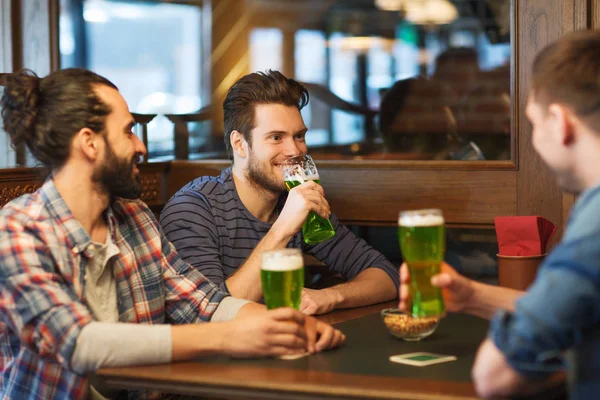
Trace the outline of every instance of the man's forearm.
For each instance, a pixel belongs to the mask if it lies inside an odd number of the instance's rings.
[[[183,361],[203,356],[228,353],[229,343],[228,335],[231,325],[227,322],[211,322],[209,323],[172,326],[171,330],[172,338],[172,361]],[[267,311],[265,306],[257,303],[250,302],[240,307],[234,319],[258,315]]]
[[[261,241],[257,245],[243,265],[231,276],[226,280],[226,284],[229,291],[234,297],[255,301],[259,301],[263,298],[260,282],[260,274],[261,254],[266,251],[285,248],[292,236],[287,236],[281,233],[275,225],[274,225]]]
[[[351,281],[328,288],[322,290],[333,296],[335,305],[334,308],[350,308],[363,306],[391,300],[397,298],[398,290],[392,280],[384,270],[377,268],[368,268],[360,273]]]
[[[212,323],[192,324],[175,326],[120,323],[107,323],[94,321],[88,324],[78,336],[75,350],[71,358],[71,365],[74,371],[81,374],[97,370],[97,368],[168,363],[172,361],[182,361],[204,356],[224,353],[227,345],[225,337],[227,330],[227,323]],[[252,310],[258,310],[262,306],[248,307],[250,304],[242,307],[240,311],[247,307]]]
[[[71,366],[75,372],[82,374],[93,371],[102,367],[111,367],[166,363],[171,362],[171,333],[168,325],[156,325],[121,323],[110,323],[93,321],[86,325],[78,335],[74,352],[71,358]]]
[[[473,281],[473,294],[468,303],[462,311],[486,319],[491,319],[495,312],[501,309],[510,311],[514,311],[514,306],[517,299],[524,295],[524,292],[508,288],[491,285]]]
[[[492,341],[488,338],[482,344],[477,352],[476,359],[473,366],[472,375],[476,390],[479,395],[486,398],[495,397],[510,397],[514,395],[529,395],[561,386],[564,384],[566,376],[563,372],[554,373],[545,379],[539,380],[529,380],[520,375],[509,365],[505,357]]]

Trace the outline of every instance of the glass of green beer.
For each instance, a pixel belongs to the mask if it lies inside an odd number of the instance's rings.
[[[269,310],[280,307],[291,307],[297,309],[300,307],[302,290],[304,286],[304,270],[303,257],[300,249],[290,248],[277,250],[266,251],[262,254],[261,265],[261,283],[265,304]]]
[[[315,164],[309,154],[289,161],[283,167],[283,172],[285,184],[288,191],[297,186],[305,182],[312,180],[320,185],[320,178]],[[304,242],[308,244],[316,244],[331,238],[335,235],[335,231],[329,219],[323,218],[314,212],[310,212],[302,227],[302,231]]]
[[[400,212],[399,219],[399,241],[402,255],[409,268],[411,278],[412,306],[412,317],[421,317],[442,316],[446,313],[441,290],[431,284],[431,277],[440,273],[441,265],[444,258],[446,242],[444,219],[440,209],[426,209]]]

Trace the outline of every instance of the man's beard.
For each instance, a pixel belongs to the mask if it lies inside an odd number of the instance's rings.
[[[131,160],[121,159],[114,153],[107,141],[106,144],[106,153],[105,162],[94,172],[93,180],[99,184],[103,192],[108,194],[111,200],[117,197],[129,199],[137,199],[141,194],[143,189],[139,175],[134,176],[133,173],[134,166],[139,163],[140,154],[135,154]]]
[[[264,190],[272,192],[281,192],[285,190],[284,181],[279,182],[278,180],[268,176],[260,169],[260,164],[254,160],[256,160],[251,153],[249,160],[247,172],[247,178],[250,182],[252,184],[259,187]]]

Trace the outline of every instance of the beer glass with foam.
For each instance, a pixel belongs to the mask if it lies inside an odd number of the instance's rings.
[[[444,258],[446,242],[444,219],[441,210],[437,209],[406,211],[400,212],[399,219],[399,241],[402,255],[409,268],[411,278],[412,308],[412,317],[427,317],[444,315],[445,309],[441,290],[431,284],[431,277],[440,273],[441,264]]]
[[[291,160],[283,166],[283,172],[285,184],[288,191],[297,186],[305,182],[312,180],[320,185],[320,178],[315,163],[309,155],[308,155]],[[304,242],[308,244],[315,244],[331,238],[335,235],[335,231],[329,219],[326,219],[311,211],[307,217],[302,227],[302,231]]]
[[[303,257],[300,249],[290,248],[277,250],[266,251],[262,254],[261,265],[261,283],[265,304],[269,310],[280,307],[291,307],[299,310],[302,291],[304,284],[304,270]]]

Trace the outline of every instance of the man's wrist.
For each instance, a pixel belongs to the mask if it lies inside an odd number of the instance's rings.
[[[217,354],[228,354],[227,349],[227,345],[229,342],[229,338],[227,337],[228,333],[232,331],[232,329],[230,329],[231,321],[226,321],[228,322],[215,323],[215,325],[220,325],[216,328],[223,328],[220,332],[216,332],[217,339],[215,344],[217,350]]]
[[[457,310],[460,312],[480,316],[482,312],[486,314],[490,312],[487,308],[485,303],[485,295],[482,295],[482,291],[484,290],[484,285],[479,282],[470,279],[470,293],[462,305],[460,310]]]
[[[265,305],[253,302],[249,302],[240,308],[237,314],[235,319],[244,318],[244,317],[253,316],[267,311],[267,309]]]
[[[272,226],[267,235],[269,235],[274,242],[281,245],[285,247],[289,241],[290,241],[294,234],[287,232],[285,226],[281,227],[282,223],[278,218]]]
[[[346,300],[346,297],[343,292],[338,289],[334,286],[329,288],[321,289],[327,297],[331,306],[331,310],[338,308],[343,305]]]

